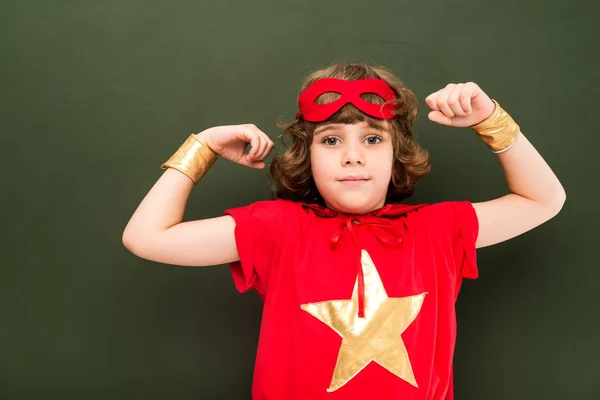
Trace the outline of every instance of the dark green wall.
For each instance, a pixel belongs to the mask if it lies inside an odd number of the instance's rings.
[[[420,99],[421,110],[414,132],[432,156],[433,174],[423,182],[409,203],[467,199],[480,202],[508,193],[498,160],[470,130],[444,127],[428,121],[424,97],[450,83],[474,81],[507,109],[561,180],[567,192],[567,203],[557,218],[509,242],[478,250],[481,279],[466,283],[458,303],[459,329],[456,357],[456,399],[596,399],[600,397],[598,211],[599,137],[598,2],[583,1],[459,1],[261,1],[5,0],[0,2],[0,138],[1,158],[0,399],[249,399],[262,303],[255,294],[237,295],[226,266],[203,268],[172,267],[140,259],[128,252],[120,242],[123,229],[139,202],[162,173],[159,167],[191,133],[216,125],[255,123],[274,139],[279,133],[273,123],[278,114],[289,120],[296,112],[296,93],[305,74],[334,62],[353,61],[382,64],[401,77]],[[185,219],[220,216],[224,209],[267,198],[268,173],[221,160],[193,191]]]

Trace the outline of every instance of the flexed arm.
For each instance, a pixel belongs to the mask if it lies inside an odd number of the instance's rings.
[[[260,169],[265,167],[264,159],[268,156],[274,145],[267,135],[252,124],[214,127],[190,136],[184,144],[164,165],[167,169],[147,194],[130,219],[122,234],[122,241],[126,248],[139,257],[168,264],[187,266],[206,266],[223,264],[239,260],[234,234],[235,222],[230,215],[194,221],[182,222],[184,211],[192,189],[218,155],[245,166]],[[243,153],[249,143],[252,147],[248,154]]]
[[[526,232],[553,218],[561,209],[566,200],[566,194],[562,185],[550,167],[529,141],[525,137],[518,126],[502,108],[485,94],[478,85],[472,82],[451,84],[427,97],[425,101],[432,110],[428,115],[429,119],[440,124],[457,127],[472,127],[496,154],[504,171],[510,194],[488,201],[473,204],[479,221],[479,235],[475,246],[479,248],[503,242]]]

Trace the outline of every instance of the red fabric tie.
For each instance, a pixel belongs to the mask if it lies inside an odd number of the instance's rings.
[[[374,235],[382,244],[389,246],[395,246],[401,244],[403,232],[393,223],[388,219],[377,217],[370,215],[360,215],[352,216],[345,217],[339,229],[333,234],[330,240],[330,248],[335,249],[341,237],[344,232],[344,228],[347,228],[352,240],[354,246],[357,252],[356,263],[358,282],[358,316],[364,319],[364,304],[365,300],[364,277],[361,261],[362,252],[355,235],[353,225],[354,221],[364,225],[371,231],[375,228],[382,229]]]

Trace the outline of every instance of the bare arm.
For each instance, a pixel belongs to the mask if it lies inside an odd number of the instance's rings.
[[[477,248],[493,245],[520,235],[553,218],[561,209],[566,200],[565,190],[549,166],[523,134],[519,131],[513,146],[498,155],[511,193],[496,199],[473,204],[479,223],[479,233],[476,243]],[[489,97],[473,82],[449,84],[444,88],[428,96],[425,101],[432,110],[428,116],[430,120],[444,125],[462,127],[472,126],[485,120],[492,115],[496,106]]]
[[[480,226],[476,247],[484,247],[499,243],[524,233],[538,226],[554,217],[561,209],[566,200],[565,190],[547,163],[523,134],[519,133],[517,140],[511,149],[503,153],[498,154],[499,160],[504,171],[507,183],[511,193],[499,198],[488,201],[473,204],[477,214]]]
[[[192,179],[177,170],[169,168],[162,175],[147,194],[130,219],[122,234],[122,241],[126,248],[139,257],[162,263],[186,266],[207,266],[223,264],[239,260],[234,232],[236,223],[230,215],[188,222],[182,222],[186,205],[194,185]],[[216,153],[235,162],[254,168],[264,169],[264,160],[274,145],[269,137],[252,124],[216,127],[210,128],[198,134]],[[243,154],[249,141],[253,149],[247,154]]]
[[[175,169],[167,169],[151,189],[138,207],[124,230],[122,240],[126,248],[139,257],[163,263],[187,266],[206,266],[222,264],[239,260],[234,235],[235,222],[232,217],[227,216],[187,222],[182,222],[186,205],[193,187],[193,180]]]

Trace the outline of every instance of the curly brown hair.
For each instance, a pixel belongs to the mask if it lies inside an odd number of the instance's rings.
[[[334,123],[349,124],[366,121],[371,127],[388,130],[391,134],[394,152],[394,162],[391,181],[387,192],[386,203],[397,203],[411,196],[414,192],[417,181],[427,176],[431,169],[428,152],[413,139],[412,125],[418,113],[418,101],[413,92],[404,85],[405,84],[384,67],[353,63],[332,64],[327,68],[315,71],[308,75],[301,86],[299,94],[319,78],[335,78],[349,80],[355,80],[367,78],[376,78],[384,80],[396,92],[397,99],[393,100],[396,117],[386,120],[375,118],[365,114],[349,103],[344,106],[326,121],[315,123],[304,120],[301,115],[292,123],[281,123],[278,118],[276,125],[284,130],[278,139],[288,135],[293,143],[281,154],[276,155],[270,165],[271,180],[270,189],[272,198],[278,198],[309,203],[318,203],[324,205],[324,201],[317,189],[311,171],[310,148],[315,130],[321,125]],[[337,100],[341,96],[337,93],[330,92],[322,95],[315,100],[319,105]],[[381,104],[385,101],[374,93],[363,93],[360,98],[375,104]]]

